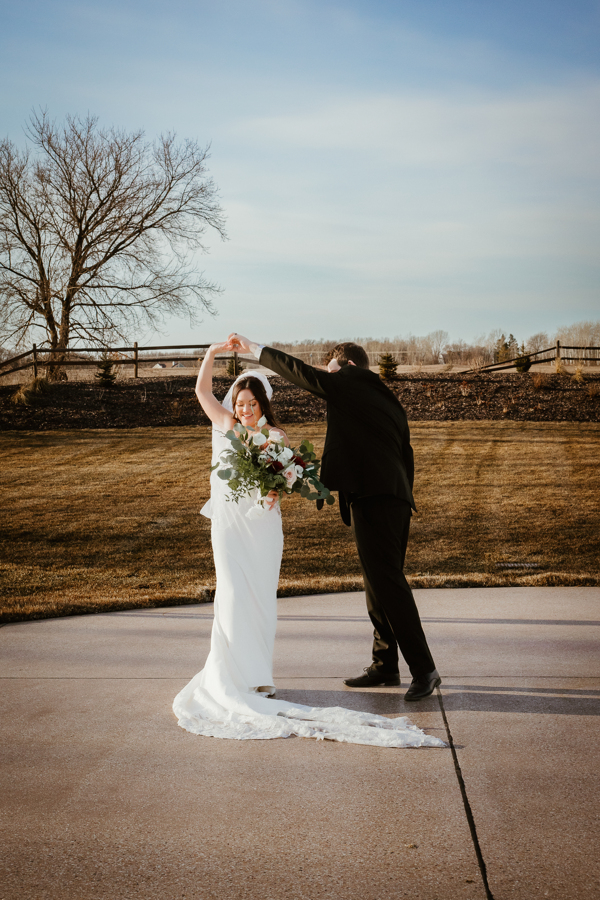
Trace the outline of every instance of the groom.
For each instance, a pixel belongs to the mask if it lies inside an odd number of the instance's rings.
[[[232,348],[253,354],[261,364],[302,388],[326,400],[328,424],[320,478],[328,488],[339,492],[340,509],[343,521],[352,527],[364,579],[368,612],[374,628],[372,663],[361,676],[346,679],[344,683],[350,687],[400,685],[398,648],[411,671],[412,681],[404,700],[415,701],[430,696],[441,680],[427,644],[416,605],[403,571],[411,514],[415,507],[412,492],[414,473],[413,455],[405,411],[396,397],[370,369],[366,350],[354,343],[339,343],[333,350],[326,370],[317,369],[281,351],[257,344],[237,334],[231,334],[229,340]]]

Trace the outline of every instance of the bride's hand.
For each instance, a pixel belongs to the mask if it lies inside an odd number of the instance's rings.
[[[229,341],[225,342],[214,343],[209,346],[209,352],[215,353],[224,352],[228,351],[232,349],[229,345]]]
[[[272,490],[266,495],[265,500],[267,506],[271,511],[279,499],[279,492],[276,490]]]
[[[250,345],[252,342],[247,338],[236,333],[229,334],[228,342],[231,344],[230,349],[240,351],[244,353],[250,352]]]

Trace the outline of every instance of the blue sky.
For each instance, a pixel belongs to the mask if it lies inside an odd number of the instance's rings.
[[[212,145],[210,171],[220,188],[230,240],[209,237],[210,254],[197,259],[198,267],[223,287],[217,319],[208,319],[191,335],[186,322],[168,321],[163,339],[206,342],[236,329],[262,341],[423,334],[440,328],[468,340],[497,327],[522,337],[600,315],[600,240],[600,2],[542,0],[417,0],[333,2],[326,0],[211,0],[67,2],[23,0],[16,4],[2,1],[0,132],[23,144],[23,125],[32,107],[45,107],[58,120],[68,113],[97,114],[102,124],[145,130],[149,138],[168,130]]]

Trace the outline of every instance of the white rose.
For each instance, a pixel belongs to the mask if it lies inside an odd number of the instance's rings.
[[[299,465],[295,465],[295,470],[296,474],[299,478],[303,476],[304,471],[303,467]]]
[[[281,451],[279,452],[278,456],[279,460],[283,462],[283,463],[287,462],[293,458],[293,452],[291,448],[287,447],[283,447]]]

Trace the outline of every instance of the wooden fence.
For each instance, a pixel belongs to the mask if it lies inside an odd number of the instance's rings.
[[[545,363],[554,362],[558,365],[567,362],[575,362],[581,364],[600,363],[600,347],[584,346],[562,346],[560,341],[556,341],[555,345],[546,349],[530,353],[521,354],[514,358],[471,368],[469,372],[490,371],[499,371],[504,369],[513,368],[522,361],[528,361],[531,366]],[[574,351],[578,351],[576,356],[571,355]]]
[[[211,344],[205,344],[139,347],[136,341],[131,347],[81,348],[66,348],[62,350],[51,350],[40,348],[33,344],[32,349],[0,363],[0,378],[31,367],[34,377],[38,376],[39,369],[51,366],[56,357],[66,353],[67,358],[57,363],[61,368],[65,366],[97,366],[101,356],[108,355],[116,366],[134,366],[134,377],[139,377],[139,367],[148,363],[163,363],[166,357],[140,356],[141,353],[164,351],[192,350],[199,352],[208,348]],[[170,362],[188,362],[197,360],[197,354],[167,356]],[[239,373],[238,353],[234,352],[226,356],[215,357],[220,360],[233,358],[234,372]],[[94,359],[82,359],[77,355],[85,353],[96,354]],[[29,361],[17,366],[13,365],[26,359]]]
[[[60,361],[60,367],[77,366],[97,366],[101,356],[106,354],[112,358],[116,366],[134,366],[133,377],[139,377],[139,367],[148,363],[160,363],[165,361],[164,355],[160,357],[140,355],[160,351],[195,351],[195,354],[167,356],[170,362],[189,362],[196,359],[199,352],[208,348],[211,344],[205,344],[139,347],[137,341],[130,347],[82,348],[67,348],[59,351],[40,348],[33,344],[32,349],[14,357],[0,362],[0,377],[31,368],[34,376],[38,377],[39,369],[51,366],[55,357],[65,353],[69,358]],[[558,361],[559,364],[566,362],[576,362],[580,364],[600,364],[600,347],[583,346],[585,347],[564,346],[558,341],[552,347],[499,362],[473,367],[468,371],[497,371],[512,368],[521,360],[528,359],[531,366]],[[221,360],[233,358],[234,371],[237,375],[240,371],[237,353],[233,352],[228,355],[215,358]],[[313,364],[313,351],[300,351],[296,355],[304,357],[309,364]],[[83,360],[79,354],[95,354],[94,358]],[[370,362],[372,355],[379,351],[369,351]],[[314,357],[320,357],[319,351],[314,351]]]

